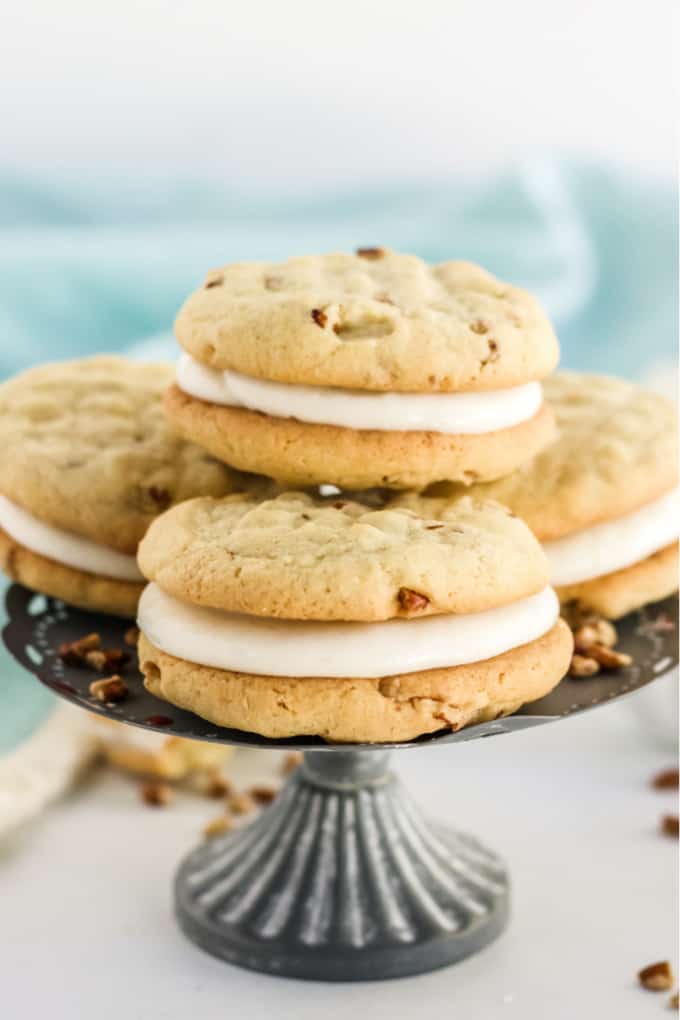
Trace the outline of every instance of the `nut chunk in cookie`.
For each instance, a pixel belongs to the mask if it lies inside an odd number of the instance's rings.
[[[554,436],[553,416],[543,400],[541,383],[558,361],[558,344],[549,322],[533,297],[469,263],[453,261],[431,266],[416,257],[373,247],[346,254],[293,258],[282,264],[248,263],[229,265],[208,274],[205,284],[186,301],[176,320],[176,335],[183,350],[175,383],[165,396],[167,417],[184,435],[239,469],[262,473],[294,487],[331,483],[348,490],[380,486],[418,489],[443,478],[467,483],[501,477],[544,448]]]
[[[161,397],[173,375],[170,365],[131,362],[121,357],[105,355],[33,368],[0,385],[0,446],[3,452],[0,473],[0,569],[24,585],[85,609],[133,617],[144,584],[134,556],[139,542],[153,519],[173,504],[197,495],[219,496],[243,488],[247,480],[171,430],[162,412]]]
[[[214,723],[272,737],[315,735],[334,741],[390,742],[495,718],[549,692],[567,672],[573,645],[570,631],[560,619],[556,595],[547,585],[548,563],[526,525],[497,504],[461,498],[443,524],[404,509],[376,510],[349,500],[331,503],[302,494],[288,493],[262,502],[246,495],[188,501],[156,519],[141,544],[138,562],[150,582],[139,603],[140,663],[149,691]]]

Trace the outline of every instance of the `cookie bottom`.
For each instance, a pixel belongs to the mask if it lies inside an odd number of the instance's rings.
[[[549,632],[537,640],[493,658],[472,664],[381,678],[282,678],[231,672],[198,665],[161,652],[142,633],[139,643],[139,661],[148,691],[217,725],[277,738],[315,735],[334,742],[383,742],[404,741],[443,729],[455,729],[513,713],[524,703],[543,697],[559,683],[568,669],[573,645],[571,631],[560,619]]]
[[[678,543],[673,543],[641,561],[621,570],[578,584],[562,587],[556,589],[561,602],[566,606],[568,612],[570,606],[578,611],[591,611],[610,619],[615,620],[638,608],[668,596],[678,589],[678,570],[679,566]]]
[[[402,432],[354,429],[306,423],[290,418],[277,418],[258,412],[200,401],[173,385],[165,392],[164,407],[168,419],[182,434],[232,466],[265,475],[291,486],[314,486],[329,482],[343,489],[364,489],[380,487],[421,489],[443,478],[468,484],[478,481],[490,481],[506,475],[541,451],[555,436],[554,417],[545,403],[531,420],[506,429],[478,435],[452,435],[434,432]]]
[[[22,546],[0,529],[0,569],[12,579],[35,591],[57,598],[73,606],[94,612],[101,612],[128,618],[136,617],[138,601],[145,585],[141,582],[117,580],[93,574],[53,561]]]

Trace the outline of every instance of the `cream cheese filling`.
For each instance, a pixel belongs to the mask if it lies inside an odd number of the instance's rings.
[[[31,551],[61,564],[93,574],[119,580],[139,582],[145,580],[137,565],[135,556],[130,556],[81,536],[59,529],[40,520],[21,507],[0,495],[0,527],[14,540]]]
[[[533,382],[502,390],[482,392],[420,394],[416,393],[382,393],[326,387],[287,384],[258,379],[232,371],[218,371],[202,364],[183,351],[178,362],[176,372],[177,384],[186,393],[204,401],[226,406],[242,407],[280,418],[294,418],[304,422],[365,430],[396,431],[432,431],[451,434],[483,434],[510,427],[531,419],[543,404],[541,383]]]
[[[628,567],[646,558],[676,540],[680,534],[680,487],[633,512],[615,519],[601,523],[560,539],[542,543],[551,565],[551,584],[560,587],[584,582]]]
[[[215,669],[278,677],[317,677],[374,678],[483,661],[544,636],[554,625],[559,615],[559,602],[551,587],[502,607],[468,615],[437,615],[415,620],[398,619],[374,623],[340,622],[305,622],[247,616],[189,604],[164,593],[154,582],[145,587],[138,608],[138,625],[152,644],[169,655]]]

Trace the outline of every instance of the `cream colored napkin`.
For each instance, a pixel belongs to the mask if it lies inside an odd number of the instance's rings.
[[[65,704],[58,704],[44,723],[20,745],[0,760],[0,840],[12,831],[38,815],[49,805],[67,792],[86,768],[94,761],[99,752],[99,742],[85,711]]]

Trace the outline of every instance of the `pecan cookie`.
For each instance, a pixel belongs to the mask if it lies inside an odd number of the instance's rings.
[[[169,505],[198,494],[221,495],[245,487],[246,479],[172,431],[162,414],[161,395],[173,373],[168,365],[134,363],[120,357],[100,356],[37,367],[0,385],[0,444],[3,452],[0,473],[0,566],[12,579],[81,607],[124,615],[134,615],[143,580],[134,560],[137,546],[150,522]]]
[[[246,495],[192,500],[165,513],[153,523],[139,548],[139,565],[150,583],[139,602],[140,664],[150,691],[215,723],[277,737],[316,734],[330,740],[380,742],[411,739],[423,733],[461,726],[506,714],[552,690],[568,669],[572,645],[570,630],[558,619],[558,600],[547,584],[548,565],[539,545],[525,524],[497,504],[462,498],[445,523],[404,509],[377,510],[351,501],[327,502],[304,494],[288,493],[260,502]]]
[[[542,542],[552,565],[551,580],[563,600],[614,619],[648,602],[662,598],[677,589],[678,567],[677,537],[680,531],[680,500],[678,494],[677,414],[673,403],[620,378],[559,372],[544,383],[545,393],[556,415],[560,437],[544,452],[506,478],[466,490],[456,483],[441,483],[431,487],[421,496],[403,495],[392,502],[445,520],[450,501],[456,502],[463,491],[502,502],[527,523]]]
[[[184,352],[164,404],[169,418],[184,435],[240,469],[255,471],[290,485],[307,486],[328,482],[347,488],[420,488],[442,477],[468,482],[498,478],[541,450],[555,435],[552,415],[542,398],[540,383],[558,361],[558,345],[549,322],[533,298],[470,263],[450,262],[430,267],[417,257],[367,248],[357,253],[296,258],[282,264],[248,263],[232,265],[209,273],[204,286],[189,298],[176,319],[176,333]]]

